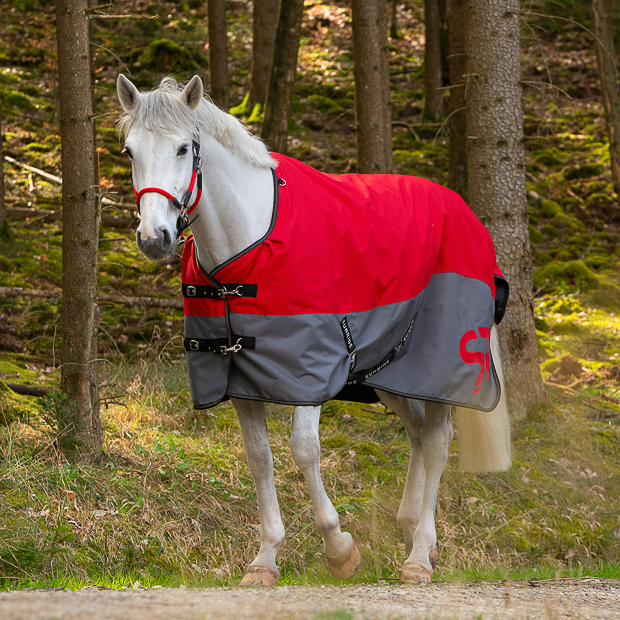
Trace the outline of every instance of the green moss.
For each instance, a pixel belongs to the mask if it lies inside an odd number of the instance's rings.
[[[588,198],[588,204],[593,203],[599,205],[606,205],[610,204],[614,201],[613,197],[606,193],[594,192]]]
[[[539,149],[532,151],[532,157],[535,162],[548,166],[561,166],[565,164],[568,158],[567,154],[561,151],[556,147],[552,147],[548,149]]]
[[[19,93],[14,92],[5,97],[4,98],[4,103],[8,106],[12,106],[21,109],[30,109],[34,108],[34,107],[30,100],[25,96]]]
[[[599,278],[583,261],[577,260],[571,260],[567,261],[554,261],[543,266],[535,271],[534,280],[536,289],[545,286],[545,291],[549,292],[558,288],[563,290],[570,286],[575,286],[581,290],[585,290],[595,287],[599,284]]]
[[[306,100],[309,106],[318,109],[319,111],[327,113],[332,112],[337,112],[342,110],[342,106],[336,101],[327,97],[320,95],[309,95]]]
[[[30,418],[34,418],[38,415],[37,400],[27,396],[22,396],[13,392],[0,378],[0,425],[5,425],[19,419]]]
[[[250,93],[248,91],[240,105],[234,106],[229,109],[229,113],[235,116],[246,116],[250,113],[249,102]]]
[[[545,216],[550,218],[558,216],[563,216],[564,212],[558,203],[554,201],[545,199],[540,202],[540,210]]]
[[[588,178],[600,175],[604,171],[604,167],[599,164],[586,163],[584,164],[568,168],[564,173],[564,178],[567,180],[571,180]]]
[[[141,62],[143,67],[158,71],[165,72],[181,70],[182,71],[193,69],[198,69],[198,65],[189,51],[175,42],[169,39],[159,39],[151,42],[141,58]]]

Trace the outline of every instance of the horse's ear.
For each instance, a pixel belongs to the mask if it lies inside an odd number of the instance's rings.
[[[121,104],[124,110],[128,112],[132,110],[138,102],[140,96],[139,92],[132,82],[120,73],[117,79],[117,93]]]
[[[202,81],[198,75],[195,75],[192,79],[186,86],[181,95],[181,100],[187,104],[191,109],[195,109],[200,102],[203,96],[203,85]]]

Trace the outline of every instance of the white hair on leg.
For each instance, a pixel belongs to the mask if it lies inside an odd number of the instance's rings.
[[[452,407],[457,417],[458,437],[460,449],[460,470],[471,472],[490,472],[507,470],[511,464],[511,450],[510,423],[499,351],[499,344],[496,325],[491,330],[491,348],[492,356],[501,387],[501,396],[496,408],[489,412],[485,412],[459,407]]]

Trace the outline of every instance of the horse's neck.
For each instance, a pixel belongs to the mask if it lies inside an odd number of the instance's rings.
[[[235,156],[211,137],[202,136],[201,151],[203,158],[203,196],[194,213],[200,215],[191,226],[200,263],[204,269],[208,272],[248,247],[265,235],[269,228],[273,210],[273,177],[270,169],[256,167]]]

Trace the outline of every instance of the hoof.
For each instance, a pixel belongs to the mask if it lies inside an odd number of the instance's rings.
[[[256,566],[249,566],[245,575],[238,585],[241,586],[273,586],[279,581],[279,571],[263,566]]]
[[[415,584],[430,583],[432,576],[432,569],[420,562],[414,561],[408,561],[404,563],[400,579],[400,583],[407,584]]]
[[[330,573],[334,578],[342,580],[352,578],[358,571],[362,564],[362,557],[359,545],[353,541],[351,546],[347,552],[338,558],[331,558],[327,556],[328,565]]]
[[[441,548],[439,543],[437,540],[435,548],[433,549],[429,555],[429,561],[431,565],[432,569],[434,569],[437,565],[439,558],[441,550]]]

